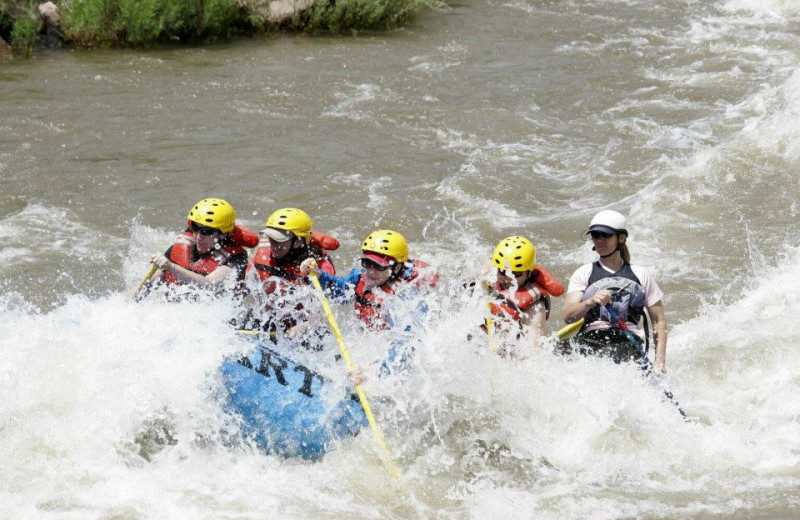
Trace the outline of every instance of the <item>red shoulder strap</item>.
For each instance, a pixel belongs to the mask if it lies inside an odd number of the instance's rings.
[[[535,284],[551,295],[557,297],[562,295],[565,289],[563,285],[548,271],[541,265],[539,263],[534,270],[535,280]]]
[[[259,241],[259,237],[257,233],[242,225],[236,224],[231,234],[231,240],[238,245],[244,247],[253,248],[257,246]]]
[[[195,244],[195,238],[191,230],[187,229],[180,235],[177,238],[171,249],[169,259],[174,263],[185,268],[190,268],[191,262],[191,255],[192,249]]]
[[[340,247],[340,243],[337,239],[333,237],[317,231],[312,231],[309,242],[311,245],[323,250],[330,251],[336,250]]]
[[[517,322],[520,318],[520,310],[514,306],[510,305],[508,300],[502,300],[504,301],[490,302],[488,304],[490,311],[493,316],[506,316]]]
[[[318,268],[323,271],[331,275],[335,275],[336,273],[335,267],[329,258],[326,256],[318,260]]]

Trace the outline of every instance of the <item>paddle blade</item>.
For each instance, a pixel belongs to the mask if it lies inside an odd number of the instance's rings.
[[[582,318],[576,322],[567,325],[561,329],[555,334],[558,339],[569,339],[575,336],[582,327],[584,323],[584,319]]]

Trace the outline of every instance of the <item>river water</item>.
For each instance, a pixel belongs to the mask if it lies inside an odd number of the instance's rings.
[[[441,12],[429,12],[399,32],[350,38],[281,37],[208,47],[129,51],[63,51],[0,65],[0,461],[0,518],[117,519],[279,518],[596,519],[797,519],[800,460],[800,231],[796,198],[800,188],[800,7],[788,0],[677,1],[607,0],[464,0]],[[427,323],[412,373],[394,380],[370,379],[365,386],[406,481],[400,485],[387,474],[367,434],[336,446],[320,463],[288,460],[218,441],[224,414],[214,396],[215,370],[221,358],[242,348],[226,321],[237,312],[228,302],[132,303],[125,295],[147,272],[149,255],[170,245],[192,203],[207,196],[226,198],[237,208],[240,221],[258,230],[273,209],[295,205],[313,215],[316,227],[342,240],[334,258],[342,273],[351,266],[364,235],[378,227],[396,228],[407,236],[414,256],[438,265],[443,278],[432,304],[440,317]],[[593,254],[581,235],[593,213],[610,207],[628,215],[633,260],[651,268],[664,291],[670,333],[665,381],[693,421],[687,423],[633,367],[535,352],[526,362],[500,359],[465,337],[480,322],[484,305],[461,294],[459,285],[479,275],[498,239],[520,232],[535,241],[539,261],[563,281]],[[346,309],[337,309],[353,357],[362,364],[380,355],[382,339],[361,334]],[[160,424],[170,425],[173,442],[142,452],[142,435]],[[561,299],[556,299],[550,329],[560,328]]]

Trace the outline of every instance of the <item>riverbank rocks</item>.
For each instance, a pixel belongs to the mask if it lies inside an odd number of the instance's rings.
[[[254,5],[249,2],[249,7],[253,9],[267,21],[272,24],[279,25],[289,22],[298,14],[314,4],[314,0],[257,0]],[[245,2],[248,0],[240,0]]]
[[[45,33],[42,39],[43,46],[51,49],[59,47],[63,39],[63,35],[60,24],[60,15],[59,8],[51,1],[37,5],[37,9],[45,24]]]
[[[58,7],[51,1],[39,4],[37,8],[39,13],[44,20],[47,26],[58,26],[60,23],[60,13]]]
[[[1,38],[0,37],[0,59],[11,58],[13,55],[12,47]]]
[[[279,24],[290,21],[295,15],[310,7],[314,4],[314,0],[273,0],[269,2],[269,7],[270,11],[269,20],[272,23]]]

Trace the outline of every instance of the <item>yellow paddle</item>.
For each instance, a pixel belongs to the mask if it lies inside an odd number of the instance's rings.
[[[158,269],[157,265],[153,265],[148,272],[144,277],[140,283],[130,292],[129,297],[134,300],[138,295],[141,289],[148,280],[155,274]]]
[[[490,353],[497,354],[499,349],[498,348],[497,342],[494,336],[494,321],[490,316],[485,319],[485,325],[488,338],[489,341]],[[491,313],[492,307],[491,303],[487,303],[489,309]]]
[[[402,480],[403,478],[386,443],[385,439],[374,416],[364,391],[359,383],[355,388],[358,397],[367,419],[369,425],[383,453],[382,459],[389,473],[397,480]],[[319,294],[320,300],[332,331],[337,341],[339,349],[348,371],[353,371],[355,367],[350,357],[339,328],[328,301],[321,286],[317,275],[315,271],[311,270],[309,276],[315,288]],[[314,263],[313,267],[317,267]]]
[[[558,339],[569,339],[575,336],[584,324],[584,318],[581,319],[573,323],[567,325],[558,331],[555,335]]]

